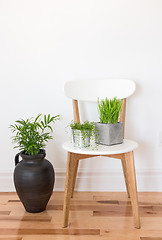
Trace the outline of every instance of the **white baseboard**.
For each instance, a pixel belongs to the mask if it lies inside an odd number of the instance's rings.
[[[0,192],[11,192],[15,191],[15,189],[13,181],[13,172],[11,171],[7,171],[7,170],[5,171],[1,171],[0,174]]]
[[[95,170],[89,169],[80,169],[77,176],[76,186],[76,190],[79,191],[116,191],[120,192],[121,191],[126,191],[125,187],[123,174],[121,170],[115,170],[107,169],[105,170],[101,169]],[[136,171],[138,191],[145,191],[162,192],[162,170],[140,170]],[[13,180],[13,172],[5,170],[0,172],[0,192],[10,192],[15,191]],[[55,169],[55,175],[56,175],[54,191],[64,191],[65,179],[65,169]]]

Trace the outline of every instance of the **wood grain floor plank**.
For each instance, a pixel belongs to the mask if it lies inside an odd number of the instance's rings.
[[[20,217],[16,216],[0,216],[0,221],[17,221],[21,222],[25,221],[29,222],[27,221],[32,222],[50,222],[52,219],[52,217],[48,217],[44,216],[45,217],[37,216],[24,216]]]
[[[122,240],[120,239],[125,240],[140,240],[140,231],[134,231],[136,230],[131,231],[127,231],[121,230],[119,232],[117,228],[115,232],[115,229],[114,231],[108,230],[101,230],[101,236],[104,236],[108,238],[106,239],[113,239],[116,240],[114,239],[118,240],[116,239]]]
[[[105,204],[109,204],[124,205],[131,205],[131,201],[130,200],[124,201],[109,200],[99,200],[95,202],[98,202],[96,203]],[[139,206],[153,206],[151,205],[158,206],[162,206],[162,201],[160,202],[138,202]]]
[[[0,236],[0,240],[22,240],[24,238],[20,237],[3,237],[1,238]]]
[[[12,199],[14,200],[10,199],[12,200],[8,200],[8,202],[21,202],[21,201],[17,199]]]
[[[106,200],[111,200],[126,201],[130,201],[127,197],[127,193],[125,192],[107,192],[109,193],[103,192],[98,192],[98,194],[96,193],[94,193],[93,200],[97,201]],[[138,195],[138,201],[141,202],[147,202],[154,203],[161,202],[162,204],[162,193],[160,192],[139,192]]]
[[[131,203],[126,193],[82,192],[75,192],[74,196],[71,200],[71,206],[69,226],[67,229],[62,229],[62,214],[63,200],[64,192],[55,192],[52,196],[47,207],[47,210],[43,212],[34,214],[26,212],[16,193],[4,193],[0,194],[0,240],[45,240],[114,240],[118,239],[123,240],[162,240],[162,193],[139,193],[139,202],[142,226],[141,230],[134,229],[132,215]]]
[[[157,237],[140,237],[140,240],[162,240],[162,236],[161,238]]]
[[[9,234],[15,235],[13,234],[22,235],[56,235],[100,235],[100,229],[47,229],[49,228],[45,229],[23,229],[5,228],[0,228],[0,235],[11,235]]]
[[[44,235],[46,236],[42,235],[24,235],[23,238],[23,240],[108,240],[110,239],[106,237],[108,236],[92,235],[69,235],[71,236],[67,235]],[[138,240],[136,239],[130,239],[133,240]],[[122,240],[121,238],[120,240]]]
[[[97,201],[97,203],[102,204],[115,204],[119,205],[119,201],[115,200],[106,200],[108,201],[104,200],[106,201]],[[126,201],[124,203],[126,206]],[[121,203],[120,202],[120,204],[121,204]]]
[[[109,193],[103,192],[97,192],[99,193],[94,193],[93,198],[94,201],[101,201],[114,200],[123,201],[127,201],[128,199],[126,192],[120,192],[122,193],[116,192],[107,192]]]
[[[89,200],[93,200],[93,195],[96,194],[98,195],[98,193],[90,192],[74,192],[74,194],[73,198],[77,199],[81,200],[79,199]],[[61,200],[63,201],[64,196],[64,192],[54,192],[51,197],[49,202],[49,204],[51,200]]]
[[[73,211],[92,211],[94,212],[94,216],[132,216],[132,209],[131,205],[121,205],[123,206],[116,204],[112,205],[108,204],[98,204],[84,205],[74,204],[70,206],[70,210]],[[160,216],[161,218],[162,214],[162,206],[154,206],[148,205],[144,206],[139,206],[140,211],[140,215],[143,217],[145,217],[149,215],[151,215],[155,217]],[[63,207],[62,205],[48,205],[47,208],[47,210],[58,210],[62,211]]]
[[[7,196],[12,195],[17,196],[17,193],[15,192],[0,192],[1,197],[2,195]]]
[[[5,199],[1,199],[0,197],[0,207],[2,205],[6,205],[8,202],[9,201]]]
[[[0,211],[0,215],[9,215],[11,211]]]
[[[6,225],[6,221],[5,221],[1,223],[0,221],[0,229],[18,229],[16,230],[23,229],[29,229],[29,231],[34,228],[37,229],[61,229],[62,227],[61,223],[61,219],[60,219],[58,224],[58,222],[54,223],[53,221],[53,223],[49,222],[32,222],[26,221],[28,222],[24,221],[23,222],[13,221],[8,221]],[[10,233],[9,235],[17,235],[17,233],[13,232],[13,234]],[[2,234],[1,232],[0,235]]]
[[[117,216],[115,217],[124,216],[132,216],[132,211],[131,206],[118,206],[116,207],[112,206],[108,206],[103,210],[94,210],[93,213],[94,216]],[[148,215],[151,215],[153,217],[162,217],[162,207],[158,206],[139,206],[140,212],[140,216],[143,217],[148,217]],[[101,207],[96,207],[96,209],[98,208],[99,209]]]
[[[84,205],[96,205],[101,204],[118,205],[131,205],[131,201],[129,200],[125,201],[111,200],[97,200],[99,201],[91,200],[87,200],[75,199],[71,199],[71,205],[77,205],[75,204]],[[160,202],[138,202],[139,206],[153,206],[151,205],[157,206],[161,206],[162,208],[162,201]],[[49,203],[49,205],[59,205],[60,201],[61,200],[51,200]],[[9,202],[13,202],[12,201],[9,201]],[[13,201],[14,202],[15,202],[17,201]]]

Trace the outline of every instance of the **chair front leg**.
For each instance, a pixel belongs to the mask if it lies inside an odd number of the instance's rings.
[[[70,207],[70,201],[72,192],[73,182],[75,170],[75,154],[70,152],[68,152],[67,159],[66,177],[65,182],[65,189],[64,196],[63,213],[63,226],[64,228],[68,226],[69,213]]]
[[[74,173],[73,178],[72,189],[71,198],[73,198],[73,196],[75,187],[77,172],[78,170],[79,160],[75,159]]]
[[[136,228],[140,228],[141,227],[140,220],[139,210],[138,203],[137,189],[136,182],[136,178],[134,162],[134,156],[133,151],[131,152],[125,153],[125,157],[127,169],[128,182],[129,186],[129,190],[131,199],[132,209],[134,220],[134,224]]]
[[[121,158],[121,160],[123,171],[125,183],[127,192],[128,198],[130,198],[129,186],[128,182],[128,178],[127,169],[126,162],[124,154],[123,153],[123,158]]]

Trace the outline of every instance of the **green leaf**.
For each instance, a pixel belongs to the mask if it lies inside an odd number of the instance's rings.
[[[43,114],[37,114],[39,115],[35,118],[35,122],[37,122],[41,116]]]
[[[47,123],[46,114],[45,116],[44,114],[44,120],[45,126]]]

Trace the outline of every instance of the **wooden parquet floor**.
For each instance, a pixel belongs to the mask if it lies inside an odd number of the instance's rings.
[[[138,193],[142,229],[134,229],[130,200],[127,197],[126,193],[81,192],[75,192],[72,200],[71,201],[71,208],[69,225],[67,229],[62,228],[63,192],[54,192],[48,204],[47,210],[41,213],[35,213],[35,214],[26,212],[18,198],[16,193],[0,193],[0,240],[53,240],[51,239],[60,240],[110,240],[162,240],[162,193]]]

